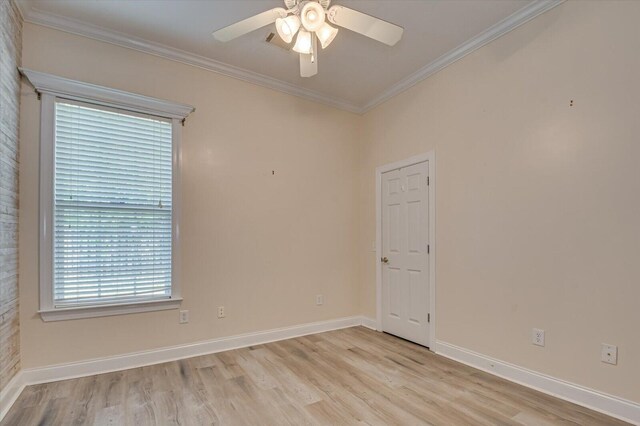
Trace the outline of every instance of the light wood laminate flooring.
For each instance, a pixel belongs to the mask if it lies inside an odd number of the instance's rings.
[[[434,354],[425,348],[386,334],[359,327],[330,332],[129,370],[26,387],[1,424],[7,425],[357,425],[621,425],[626,423],[496,377]]]

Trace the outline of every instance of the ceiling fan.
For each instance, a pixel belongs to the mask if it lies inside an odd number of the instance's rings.
[[[318,71],[318,41],[323,50],[334,40],[339,30],[328,23],[345,28],[391,46],[395,45],[401,38],[404,28],[343,6],[335,5],[330,7],[331,0],[283,0],[287,9],[279,7],[261,13],[218,30],[213,33],[215,39],[224,42],[229,41],[275,22],[278,35],[287,43],[291,43],[297,34],[293,50],[300,54],[300,73],[302,77],[310,77],[316,75]]]

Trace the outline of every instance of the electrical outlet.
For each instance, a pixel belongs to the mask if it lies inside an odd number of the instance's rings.
[[[323,305],[324,301],[324,299],[323,295],[316,295],[316,305],[321,306],[319,305]]]
[[[187,310],[181,310],[179,313],[179,323],[181,324],[185,324],[189,322],[189,311]]]
[[[541,329],[538,329],[534,328],[532,332],[532,343],[535,345],[541,346],[545,347],[545,331]]]
[[[617,346],[602,343],[601,352],[601,362],[608,363],[613,365],[617,365]]]
[[[218,310],[217,314],[218,318],[224,318],[225,316],[225,308],[224,306],[220,306],[217,308]]]

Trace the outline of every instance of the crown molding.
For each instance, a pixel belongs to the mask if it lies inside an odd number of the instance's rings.
[[[401,93],[474,51],[504,35],[527,22],[564,2],[566,0],[536,0],[484,31],[463,43],[392,86],[361,107],[361,113],[365,113],[395,96]]]
[[[162,44],[131,36],[73,19],[50,13],[23,4],[23,13],[25,22],[36,24],[131,49],[194,66],[244,81],[330,106],[336,108],[356,113],[361,113],[361,107],[347,101],[333,98],[311,90],[299,87],[283,81],[218,61]]]
[[[162,44],[135,37],[69,18],[43,11],[33,7],[29,7],[28,3],[16,1],[23,16],[25,22],[36,24],[165,58],[211,71],[247,82],[340,109],[359,114],[363,114],[441,70],[465,56],[545,12],[564,2],[566,0],[536,0],[518,11],[430,63],[382,92],[364,105],[358,105],[345,100],[332,97],[267,76]]]
[[[20,2],[16,0],[11,0],[11,1],[17,10],[20,16],[21,20],[21,22],[24,22],[25,18],[25,15],[23,11],[23,6],[21,6]]]

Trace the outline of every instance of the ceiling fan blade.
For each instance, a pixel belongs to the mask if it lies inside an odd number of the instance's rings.
[[[312,60],[313,55],[309,54],[300,54],[300,73],[301,77],[311,77],[317,74],[318,70],[317,55],[315,57],[315,61]]]
[[[278,18],[286,16],[286,10],[283,8],[275,8],[259,14],[233,24],[213,32],[213,37],[219,41],[226,42],[273,23]]]
[[[395,45],[401,38],[404,31],[402,27],[390,23],[374,17],[343,6],[335,5],[328,10],[327,16],[329,21],[334,24],[366,36],[391,46]]]

